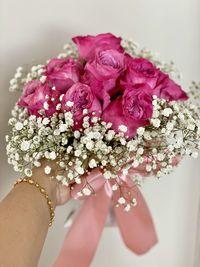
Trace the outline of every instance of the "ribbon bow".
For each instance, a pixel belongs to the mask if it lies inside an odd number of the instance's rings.
[[[112,183],[104,178],[102,173],[99,169],[95,169],[87,176],[87,180],[96,193],[96,195],[87,197],[84,202],[65,238],[62,248],[58,257],[53,266],[54,267],[89,267],[96,251],[107,216],[111,206],[114,211],[115,218],[120,230],[124,243],[130,250],[139,255],[146,253],[150,249],[157,243],[157,238],[156,233],[149,209],[141,193],[129,176],[133,174],[134,170],[125,177],[121,175],[119,177],[119,181],[123,188],[131,194],[136,196],[138,204],[127,212],[121,206],[117,207],[112,203],[119,198],[116,192],[111,189]],[[76,199],[79,198],[77,194],[80,190],[80,185],[76,185],[72,191],[72,197]]]

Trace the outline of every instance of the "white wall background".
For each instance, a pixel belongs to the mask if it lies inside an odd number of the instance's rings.
[[[198,80],[200,76],[200,0],[103,0],[99,1],[95,0],[56,0],[19,0],[15,1],[7,0],[0,0],[0,115],[1,152],[0,157],[0,200],[8,192],[16,175],[6,163],[4,136],[7,131],[7,122],[10,110],[18,96],[8,94],[8,83],[17,66],[38,63],[57,54],[65,43],[74,35],[81,34],[95,34],[109,31],[125,37],[132,37],[141,44],[155,51],[159,51],[163,59],[167,60],[174,59],[178,66],[184,74],[183,85],[187,87],[191,78]],[[95,258],[91,267],[134,267],[193,267],[194,244],[196,227],[196,219],[199,191],[199,161],[193,161],[186,159],[173,175],[163,178],[159,181],[148,181],[144,186],[143,190],[153,214],[159,237],[159,244],[149,253],[143,257],[139,257],[131,253],[124,247],[117,229],[105,229]],[[63,221],[72,204],[57,209],[56,222],[50,230],[40,261],[39,267],[50,267],[57,254],[61,245],[65,231],[63,227]]]

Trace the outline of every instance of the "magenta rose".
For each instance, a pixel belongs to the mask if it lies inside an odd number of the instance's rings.
[[[47,65],[45,75],[47,76],[47,80],[51,82],[56,88],[56,90],[60,91],[61,93],[65,93],[73,84],[79,81],[81,72],[81,67],[80,63],[76,61],[71,58],[65,59],[58,59],[57,58],[50,60],[50,61]]]
[[[121,82],[122,87],[126,87],[132,85],[143,83],[147,84],[153,89],[152,92],[153,95],[157,95],[159,98],[163,98],[167,100],[187,100],[188,98],[187,94],[183,91],[181,87],[178,85],[172,80],[170,78],[167,74],[165,74],[157,68],[149,61],[143,58],[133,58],[128,55],[126,55],[127,70],[122,82],[121,80]]]
[[[171,80],[167,74],[162,73],[159,78],[157,82],[157,84],[153,91],[153,94],[159,97],[170,101],[175,100],[177,100],[184,101],[188,99],[188,95],[182,90],[181,86],[177,84],[172,80]]]
[[[102,110],[101,105],[99,101],[92,91],[90,87],[90,86],[87,85],[79,82],[79,83],[74,84],[65,94],[62,100],[62,111],[67,110],[72,112],[75,123],[75,129],[77,129],[81,128],[82,124],[83,116],[83,110],[86,109],[88,110],[90,118],[93,111],[98,118],[101,114]],[[68,101],[73,102],[73,106],[71,107],[68,106]]]
[[[107,108],[106,107],[110,102],[110,97],[114,94],[115,94],[117,89],[116,87],[116,83],[118,78],[124,70],[125,69],[124,54],[119,52],[116,50],[98,50],[93,61],[87,63],[85,68],[86,70],[85,75],[86,79],[86,83],[89,83],[93,89],[96,95],[99,99],[103,101],[103,108]]]
[[[127,55],[125,57],[127,68],[123,83],[132,84],[132,85],[137,84],[145,83],[149,85],[151,88],[155,88],[156,85],[160,75],[160,70],[155,67],[151,62],[143,58],[132,58],[131,56]]]
[[[78,51],[81,59],[83,59],[87,61],[90,61],[94,59],[96,49],[103,50],[113,49],[118,51],[123,52],[123,49],[121,45],[120,46],[121,41],[121,37],[117,37],[110,33],[104,33],[106,34],[101,34],[94,36],[86,35],[88,36],[79,36],[72,38],[73,42],[77,45]]]
[[[136,133],[137,128],[148,124],[149,120],[152,116],[153,109],[152,100],[152,89],[146,84],[139,84],[128,88],[125,90],[123,95],[119,97],[110,103],[108,107],[104,111],[102,117],[104,121],[112,123],[112,128],[117,132],[119,132],[119,126],[124,124],[127,128],[126,136],[130,138],[134,137]]]
[[[50,116],[54,113],[56,112],[56,106],[58,103],[59,93],[56,91],[51,89],[47,83],[43,84],[38,80],[34,80],[29,82],[25,85],[25,86],[21,97],[20,98],[18,102],[18,105],[22,107],[26,107],[28,110],[29,114],[39,116],[41,116],[40,111],[42,111],[46,116]]]

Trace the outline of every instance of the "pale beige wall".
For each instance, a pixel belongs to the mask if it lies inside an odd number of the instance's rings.
[[[49,0],[19,0],[15,1],[7,0],[0,0],[0,113],[0,171],[0,199],[4,196],[9,189],[13,180],[16,176],[6,162],[4,136],[7,131],[7,122],[10,110],[18,96],[9,94],[7,89],[9,80],[17,66],[23,64],[32,64],[42,62],[47,58],[55,56],[62,46],[72,35],[88,33],[92,34],[109,31],[125,37],[132,37],[140,43],[154,50],[159,51],[163,58],[167,60],[174,59],[184,74],[183,83],[186,87],[191,79],[200,79],[200,67],[200,4],[199,0],[79,0],[59,0],[55,1]],[[105,229],[99,248],[92,267],[161,267],[191,267],[193,260],[197,202],[199,194],[199,160],[193,161],[186,159],[174,174],[157,181],[148,181],[144,186],[143,190],[153,214],[158,232],[160,242],[150,253],[142,257],[138,257],[130,253],[123,245],[117,229]],[[39,267],[46,267],[50,266],[58,251],[64,235],[63,223],[65,215],[70,208],[71,204],[58,209],[56,213],[56,221],[54,226],[50,231],[41,259]]]

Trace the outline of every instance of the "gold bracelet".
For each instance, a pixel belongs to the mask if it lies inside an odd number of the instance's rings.
[[[38,183],[31,179],[23,178],[24,179],[19,179],[15,182],[13,187],[14,187],[18,184],[22,182],[25,182],[31,185],[33,185],[40,191],[47,201],[48,206],[50,211],[50,221],[49,226],[53,226],[52,225],[55,215],[54,210],[52,205],[52,201],[50,200],[48,195],[45,189],[38,184]]]

